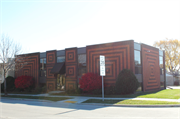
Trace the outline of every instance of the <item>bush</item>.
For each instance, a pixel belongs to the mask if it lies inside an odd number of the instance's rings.
[[[111,86],[106,88],[104,93],[106,94],[104,95],[112,95],[116,94],[116,91],[115,86]]]
[[[82,89],[78,88],[79,89],[72,89],[66,90],[66,93],[69,94],[81,94],[83,92]]]
[[[46,93],[47,92],[47,88],[45,84],[44,86],[37,86],[35,90],[36,93]]]
[[[125,69],[123,69],[119,74],[116,81],[116,87],[115,85],[116,91],[116,93],[119,94],[131,94],[135,92],[139,86],[139,83],[137,79],[131,70]]]
[[[79,80],[80,88],[85,92],[91,92],[95,90],[101,89],[102,87],[102,83],[101,76],[97,75],[99,74],[91,73],[86,73],[86,74],[82,76]]]
[[[16,78],[15,81],[15,87],[22,90],[31,91],[34,87],[34,81],[32,76],[20,76]]]
[[[16,88],[15,87],[14,81],[15,83],[15,78],[11,76],[7,76],[9,77],[6,77],[6,90],[8,91],[12,91]],[[1,86],[1,91],[4,91],[4,83],[2,83]]]

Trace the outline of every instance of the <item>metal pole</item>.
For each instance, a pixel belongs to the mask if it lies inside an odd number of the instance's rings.
[[[103,75],[102,78],[102,99],[104,102],[104,86]]]

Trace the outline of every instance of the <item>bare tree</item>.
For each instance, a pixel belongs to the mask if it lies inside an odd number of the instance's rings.
[[[4,81],[4,94],[7,95],[6,84],[6,73],[7,75],[8,71],[13,70],[15,71],[17,67],[18,69],[21,68],[22,68],[25,63],[26,63],[24,57],[18,57],[16,56],[23,52],[22,51],[22,50],[20,45],[16,43],[11,39],[8,36],[2,35],[2,37],[0,41],[0,61],[1,65],[0,67],[2,68]]]

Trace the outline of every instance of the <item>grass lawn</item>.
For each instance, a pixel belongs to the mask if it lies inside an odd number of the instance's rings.
[[[172,99],[179,99],[180,97],[180,89],[166,89],[168,90],[157,91],[159,92],[148,94],[140,95],[137,97],[144,98],[157,98]]]
[[[120,98],[133,98],[137,97],[142,98],[155,98],[170,99],[179,99],[180,97],[180,89],[167,89],[159,91],[145,92],[136,92],[135,94],[127,95],[105,95],[105,97],[109,97]],[[81,96],[96,97],[102,97],[102,95],[98,95],[84,94],[68,94],[64,92],[65,93],[60,93],[52,94],[50,95],[55,95],[70,96]]]
[[[46,93],[37,92],[33,91],[35,92],[22,91],[23,92],[17,91],[9,91],[6,93],[13,94],[34,94],[32,95],[40,94],[44,94]],[[3,92],[1,91],[1,93],[5,93]]]
[[[82,102],[85,103],[96,103],[111,104],[120,104],[135,105],[161,105],[176,104],[180,104],[179,102],[174,102],[160,101],[153,101],[139,100],[105,100],[103,101],[99,99],[89,99],[89,100]]]
[[[10,95],[7,96],[1,95],[1,97],[15,98],[19,98],[32,99],[39,99],[44,100],[55,101],[59,101],[68,99],[72,99],[73,98],[61,97],[51,97],[37,96],[24,96]]]

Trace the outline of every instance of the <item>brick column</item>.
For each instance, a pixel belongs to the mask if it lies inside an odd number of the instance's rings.
[[[66,69],[66,82],[65,86],[66,90],[75,90],[77,87],[77,73],[78,69],[77,71],[78,65],[78,59],[77,52],[77,48],[67,48],[69,49],[65,49],[65,53],[66,57],[65,61]]]
[[[46,54],[46,81],[47,89],[48,91],[52,91],[56,90],[56,77],[55,79],[54,74],[50,73],[51,71],[51,70],[55,64],[56,62],[56,50],[52,50],[54,51],[47,51]]]

